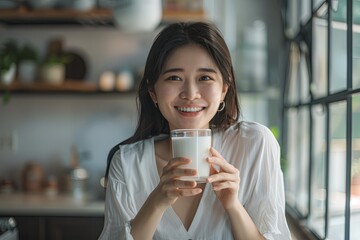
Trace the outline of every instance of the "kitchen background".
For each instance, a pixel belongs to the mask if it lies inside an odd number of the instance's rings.
[[[9,103],[0,105],[0,138],[3,142],[0,151],[0,178],[13,180],[17,189],[21,187],[21,173],[27,161],[34,161],[43,165],[47,176],[59,176],[70,167],[72,147],[76,147],[79,157],[80,165],[89,171],[89,185],[96,197],[103,192],[99,184],[99,180],[104,172],[107,154],[110,148],[130,135],[136,126],[137,115],[136,104],[136,95],[131,91],[125,93],[113,91],[107,93],[101,92],[86,94],[78,93],[12,93]],[[206,13],[206,18],[215,22],[224,34],[233,54],[234,65],[237,70],[239,93],[244,118],[261,122],[267,125],[276,126],[279,122],[278,90],[280,74],[279,63],[281,56],[278,51],[281,40],[280,18],[278,14],[271,15],[269,9],[278,10],[277,1],[225,1],[220,4],[215,1],[204,1],[201,5]],[[123,70],[130,70],[134,75],[134,81],[138,80],[137,75],[144,65],[149,48],[160,27],[150,32],[125,32],[112,26],[72,25],[68,26],[58,25],[4,25],[0,29],[0,43],[13,38],[20,47],[29,42],[35,47],[41,58],[45,57],[50,40],[61,40],[63,52],[77,52],[86,62],[86,73],[84,81],[98,84],[104,72],[111,71],[116,75]],[[254,67],[244,72],[242,65],[248,61]],[[260,76],[256,78],[256,85],[252,85],[252,76],[260,72]],[[260,56],[250,62],[252,52]],[[258,46],[247,46],[253,41],[258,41]],[[268,102],[272,103],[270,112],[268,109]],[[248,57],[241,63],[241,56]]]
[[[98,19],[94,18],[77,21],[74,14],[59,22],[49,22],[54,19],[46,13],[57,14],[56,10],[44,9],[44,18],[21,19],[22,7],[15,15],[9,14],[9,9],[0,9],[0,44],[4,44],[11,38],[20,47],[30,44],[35,48],[42,61],[49,53],[50,49],[71,54],[80,62],[75,68],[82,70],[83,77],[72,80],[68,79],[57,85],[46,84],[38,78],[24,85],[18,76],[10,85],[10,93],[6,84],[0,85],[0,96],[4,99],[10,95],[9,101],[0,104],[0,178],[1,186],[0,198],[4,198],[10,192],[17,194],[17,199],[10,199],[7,206],[0,206],[1,215],[15,213],[7,210],[12,202],[23,204],[23,212],[14,210],[17,215],[57,217],[59,215],[74,217],[82,216],[84,212],[67,213],[50,213],[37,206],[37,214],[26,209],[29,201],[23,199],[25,170],[29,170],[27,163],[37,163],[44,171],[44,176],[47,183],[42,190],[51,195],[53,181],[58,182],[59,198],[65,194],[64,177],[68,177],[75,161],[88,172],[87,189],[90,200],[100,204],[100,210],[94,215],[84,214],[89,217],[102,217],[101,211],[103,207],[104,190],[99,183],[105,172],[107,154],[112,147],[132,134],[137,122],[136,95],[135,90],[150,47],[154,38],[161,28],[170,22],[182,20],[198,20],[214,22],[223,33],[232,54],[236,75],[242,113],[245,120],[255,120],[272,128],[276,134],[281,122],[281,101],[280,97],[281,79],[285,77],[286,70],[283,33],[279,0],[226,0],[222,1],[210,0],[162,0],[162,10],[164,14],[158,27],[150,31],[126,31],[107,18],[105,23]],[[114,1],[99,0],[97,4],[111,12]],[[30,220],[17,218],[17,220],[30,228],[34,224]],[[120,78],[126,76],[125,85],[116,85]],[[41,199],[36,200],[48,207],[48,203]],[[154,1],[136,1],[144,4]],[[39,169],[33,166],[35,176]],[[38,218],[39,224],[43,224],[42,218]],[[0,8],[4,3],[13,1],[1,1]],[[22,235],[20,239],[31,239]],[[56,218],[56,226],[61,225]]]

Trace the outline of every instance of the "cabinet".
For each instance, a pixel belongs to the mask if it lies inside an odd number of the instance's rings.
[[[26,216],[18,216],[20,217],[15,217],[15,219],[19,233],[19,240],[34,240],[32,239],[43,240],[51,239],[54,240],[65,240],[69,239],[80,240],[97,240],[101,233],[103,226],[103,217],[58,217],[48,216],[44,217]]]

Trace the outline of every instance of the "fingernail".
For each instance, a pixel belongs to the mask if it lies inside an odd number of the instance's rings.
[[[208,162],[213,162],[213,160],[209,157],[207,158]]]

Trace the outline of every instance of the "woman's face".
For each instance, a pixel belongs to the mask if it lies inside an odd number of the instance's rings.
[[[149,92],[154,102],[157,102],[159,109],[169,124],[170,130],[183,128],[187,129],[202,128],[209,128],[209,123],[216,113],[226,94],[228,87],[223,82],[222,76],[219,69],[208,53],[201,47],[195,44],[191,44],[179,48],[173,51],[166,60],[162,71],[154,86],[154,90]]]

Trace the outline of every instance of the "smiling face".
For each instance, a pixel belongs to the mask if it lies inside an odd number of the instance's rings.
[[[174,50],[168,57],[165,62],[161,73],[154,86],[154,90],[150,91],[150,95],[153,101],[158,104],[159,109],[166,120],[168,121],[170,130],[183,128],[187,129],[202,128],[209,128],[209,123],[216,113],[227,92],[228,87],[223,82],[222,76],[219,69],[204,48],[194,44],[189,44]]]

